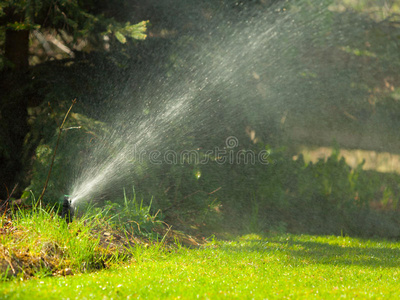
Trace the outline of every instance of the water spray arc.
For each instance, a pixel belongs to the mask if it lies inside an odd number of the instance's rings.
[[[208,144],[206,134],[225,138],[232,135],[237,136],[238,128],[244,124],[258,126],[259,131],[274,131],[270,127],[293,126],[299,120],[303,120],[303,112],[311,111],[315,108],[308,99],[312,98],[329,103],[336,90],[332,88],[333,93],[326,93],[324,86],[333,87],[337,76],[327,76],[331,80],[328,84],[326,77],[318,83],[321,88],[314,90],[313,78],[319,73],[324,74],[328,73],[308,52],[319,46],[318,41],[332,34],[325,33],[322,26],[331,15],[325,6],[313,6],[314,13],[301,14],[311,7],[301,0],[297,7],[289,11],[283,10],[270,10],[264,13],[258,12],[242,16],[235,22],[230,22],[230,16],[222,15],[217,24],[205,28],[210,31],[209,35],[202,36],[203,43],[197,42],[181,49],[177,46],[173,53],[179,58],[166,76],[143,78],[140,85],[140,92],[134,93],[131,84],[126,86],[126,95],[110,103],[124,108],[117,114],[105,114],[104,119],[111,129],[96,146],[90,147],[84,164],[77,164],[75,175],[70,187],[72,197],[64,201],[63,209],[66,213],[74,206],[89,200],[101,201],[103,196],[123,189],[134,174],[141,172],[147,176],[156,168],[150,162],[148,153],[165,153],[175,146],[179,152],[180,146],[188,136],[193,137],[200,146],[211,147],[218,146]],[[157,73],[159,68],[149,65],[148,73]],[[147,165],[138,165],[142,154]]]

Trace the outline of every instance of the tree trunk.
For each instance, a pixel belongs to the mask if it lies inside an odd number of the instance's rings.
[[[17,31],[6,29],[5,52],[5,56],[7,60],[7,67],[1,71],[0,76],[2,79],[0,83],[0,163],[0,199],[6,199],[8,195],[7,189],[10,192],[16,183],[23,168],[22,161],[22,150],[25,137],[28,131],[27,116],[27,96],[26,91],[29,81],[29,72],[27,72],[29,65],[29,30]],[[21,184],[20,189],[25,188]]]
[[[29,30],[23,30],[17,31],[8,29],[6,30],[5,49],[5,56],[8,61],[12,63],[13,67],[17,70],[26,70],[29,65]]]

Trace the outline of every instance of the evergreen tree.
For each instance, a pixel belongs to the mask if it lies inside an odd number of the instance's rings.
[[[0,0],[0,145],[0,199],[8,197],[8,193],[12,188],[23,170],[23,159],[22,150],[26,136],[29,130],[27,108],[35,97],[37,92],[32,84],[34,76],[29,68],[30,54],[38,55],[33,49],[32,45],[36,44],[36,50],[41,49],[44,54],[39,62],[45,61],[55,53],[66,53],[71,57],[83,50],[79,45],[83,43],[92,50],[103,50],[114,45],[126,43],[128,39],[142,40],[146,38],[146,29],[147,21],[143,21],[137,24],[129,24],[129,17],[133,9],[125,6],[133,4],[129,1],[115,0]],[[48,49],[57,49],[55,52]],[[50,48],[49,38],[52,44]]]
[[[146,38],[146,22],[145,21],[132,25],[128,22],[122,23],[124,17],[117,13],[124,10],[124,5],[123,1],[117,0],[112,1],[72,0],[0,0],[0,29],[4,35],[4,42],[3,49],[6,65],[17,70],[25,69],[28,67],[30,31],[34,30],[39,31],[44,30],[53,29],[58,33],[62,32],[73,36],[72,43],[76,42],[77,38],[83,38],[90,39],[93,46],[98,46],[102,36],[107,35],[114,36],[120,43],[125,43],[128,37],[135,39],[142,39]],[[120,20],[115,20],[115,14]]]

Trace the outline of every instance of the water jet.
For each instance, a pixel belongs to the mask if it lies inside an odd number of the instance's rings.
[[[288,146],[295,155],[297,150],[294,141],[303,141],[311,135],[307,143],[323,142],[322,146],[329,146],[334,136],[344,135],[354,148],[372,143],[370,128],[384,128],[382,121],[379,126],[365,126],[367,119],[377,123],[379,119],[367,101],[369,94],[380,82],[374,83],[369,70],[380,69],[381,61],[389,61],[386,48],[375,48],[377,60],[361,53],[372,53],[370,42],[373,37],[368,20],[360,19],[353,14],[336,12],[323,0],[320,5],[313,1],[288,1],[292,5],[286,10],[269,9],[264,12],[254,10],[241,14],[233,14],[231,10],[218,12],[205,24],[198,22],[199,29],[166,41],[151,39],[147,42],[166,47],[143,48],[143,60],[128,64],[125,73],[128,79],[112,91],[119,91],[107,100],[107,108],[93,115],[105,124],[103,128],[86,126],[90,135],[83,130],[65,135],[67,148],[72,151],[60,161],[67,161],[71,168],[64,168],[68,173],[60,172],[68,182],[61,182],[56,192],[70,190],[72,196],[63,201],[63,219],[71,223],[75,207],[89,201],[99,206],[108,201],[116,201],[124,189],[136,185],[141,198],[155,197],[154,206],[164,210],[186,205],[193,211],[199,210],[200,204],[214,201],[212,191],[219,190],[218,201],[247,209],[250,213],[279,205],[286,206],[286,199],[293,197],[287,190],[296,186],[296,180],[284,180],[285,188],[280,187],[275,170],[283,170],[291,164],[291,158],[284,157],[277,162],[278,167],[227,163],[223,166],[207,153],[214,148],[245,154],[247,150],[257,151],[266,146]],[[172,154],[179,158],[183,152],[211,158],[207,164],[190,164],[186,161],[170,159]],[[225,140],[231,136],[237,137],[237,147],[225,149]],[[252,194],[258,194],[260,203],[248,200]],[[378,143],[382,148],[394,143],[385,141]],[[378,134],[394,141],[394,135]],[[83,134],[73,141],[73,134]],[[323,133],[329,138],[322,141]]]

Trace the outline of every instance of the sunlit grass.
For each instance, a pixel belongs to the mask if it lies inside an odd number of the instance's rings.
[[[231,241],[219,241],[197,250],[181,248],[173,252],[167,252],[160,249],[139,247],[136,255],[128,264],[95,273],[72,276],[3,283],[1,297],[8,299],[58,298],[81,299],[141,298],[150,299],[168,298],[173,299],[208,299],[224,298],[228,299],[297,298],[306,298],[335,299],[340,297],[355,298],[388,298],[395,299],[400,296],[398,281],[400,277],[400,242],[395,242],[354,239],[345,237],[284,235],[265,237],[257,235],[248,235]]]
[[[353,150],[341,149],[339,151],[339,156],[345,158],[347,164],[353,168],[355,168],[361,163],[365,160],[363,167],[364,170],[373,170],[384,173],[395,173],[400,174],[400,156],[396,154],[385,152],[370,151],[358,149]],[[320,159],[326,159],[331,156],[334,149],[327,147],[315,147],[315,148],[303,146],[298,151],[303,155],[305,162],[311,162],[316,163]],[[299,156],[295,156],[296,159]]]
[[[332,11],[344,11],[345,9],[349,9],[362,12],[369,15],[377,21],[381,21],[391,15],[396,18],[400,11],[400,4],[398,0],[392,1],[382,1],[360,0],[335,0],[330,7]]]

